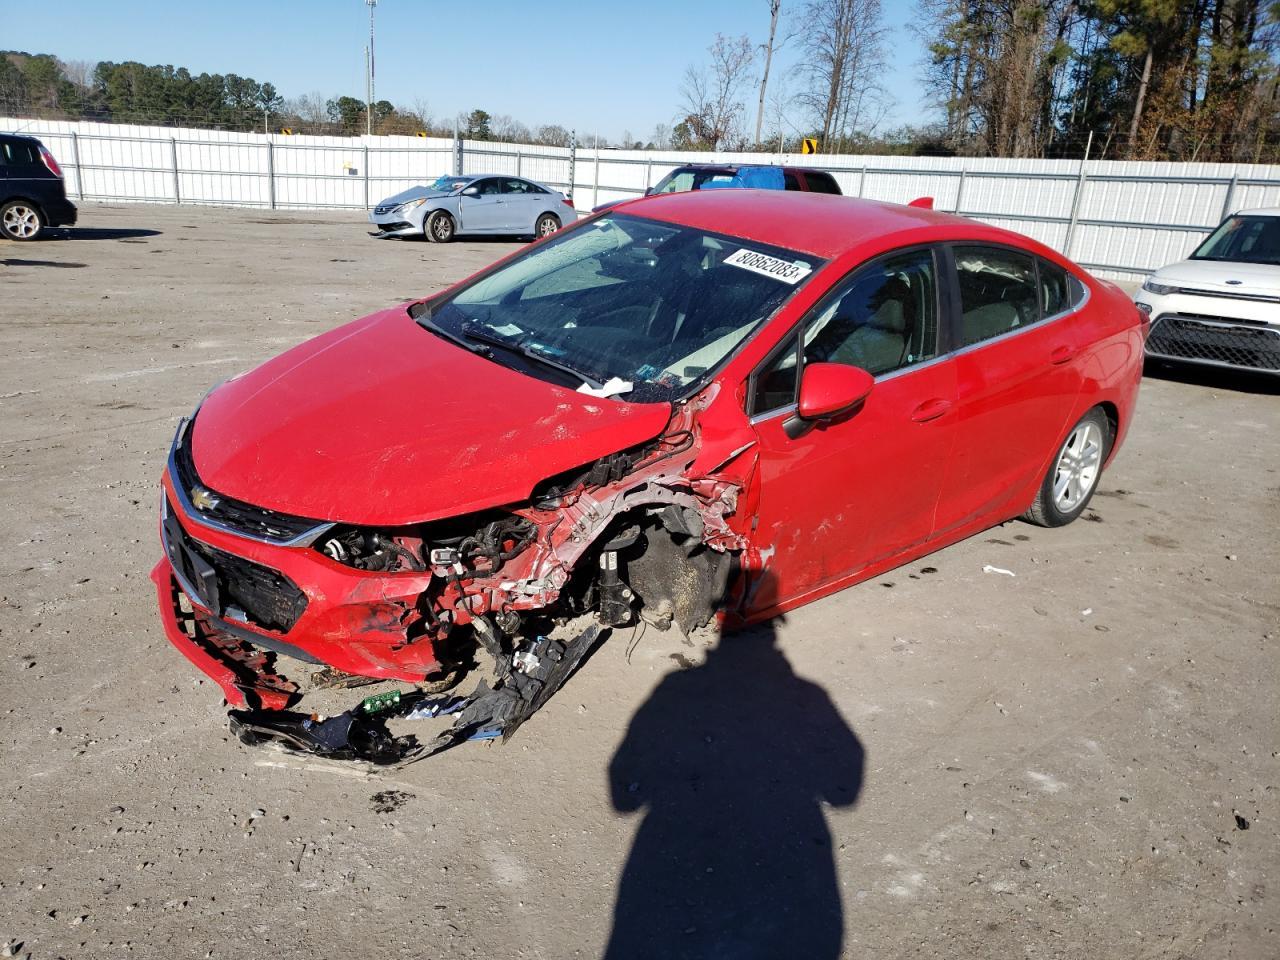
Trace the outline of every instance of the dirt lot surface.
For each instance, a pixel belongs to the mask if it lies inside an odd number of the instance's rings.
[[[688,956],[726,903],[800,934],[794,957],[1275,958],[1280,951],[1280,724],[1276,720],[1280,614],[1280,399],[1262,386],[1220,378],[1147,379],[1131,435],[1084,521],[1054,532],[1014,522],[794,613],[772,630],[731,636],[714,652],[685,646],[675,634],[616,632],[553,702],[505,746],[471,744],[389,775],[246,748],[227,735],[221,696],[163,638],[147,573],[157,557],[157,481],[175,425],[213,383],[341,322],[442,286],[514,248],[512,243],[374,242],[357,214],[286,214],[179,207],[85,205],[81,229],[50,243],[0,245],[0,511],[7,547],[0,562],[0,701],[2,705],[0,939],[30,957],[600,957],[619,917],[613,956],[628,956],[629,930],[671,930],[666,957]],[[705,869],[674,870],[675,850],[697,850]],[[715,956],[758,957],[751,934]]]

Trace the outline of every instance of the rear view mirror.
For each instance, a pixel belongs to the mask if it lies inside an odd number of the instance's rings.
[[[794,433],[788,423],[788,433],[797,436],[815,423],[832,419],[853,411],[863,403],[874,387],[874,377],[862,368],[842,364],[817,362],[806,365],[802,371]]]

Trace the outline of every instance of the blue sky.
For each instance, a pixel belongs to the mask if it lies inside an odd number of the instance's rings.
[[[516,118],[530,126],[553,122],[617,140],[625,129],[645,140],[658,122],[670,123],[678,108],[680,79],[687,65],[704,62],[706,49],[717,31],[764,40],[769,26],[767,0],[654,0],[633,4],[580,0],[475,0],[465,3],[430,0],[379,0],[377,11],[377,97],[408,105],[423,99],[436,119],[477,107]],[[0,0],[0,47],[52,54],[67,60],[129,60],[189,67],[193,72],[235,73],[274,83],[286,98],[306,93],[364,95],[363,49],[367,36],[367,8],[361,0]],[[906,0],[885,0],[889,70],[883,81],[896,102],[884,126],[922,122],[923,91],[917,77],[923,48],[907,27],[912,5]],[[785,50],[770,77],[793,82],[797,50]],[[784,12],[802,6],[801,0],[784,0]],[[755,93],[746,98],[754,126]]]

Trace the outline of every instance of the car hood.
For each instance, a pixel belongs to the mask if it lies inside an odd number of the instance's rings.
[[[1157,282],[1172,285],[1184,285],[1200,289],[1219,290],[1226,292],[1280,294],[1280,266],[1264,264],[1228,261],[1200,260],[1185,260],[1162,268],[1152,278]]]
[[[348,523],[393,526],[427,521],[526,500],[537,482],[658,436],[671,418],[668,403],[631,404],[588,396],[511,370],[459,347],[418,326],[402,306],[354,322],[302,344],[217,388],[202,404],[192,430],[192,452],[200,480],[215,492],[288,514]]]
[[[426,186],[414,186],[392,196],[385,198],[376,205],[382,207],[398,205],[414,199],[423,198],[433,199],[442,198],[452,195],[453,191],[439,191]]]

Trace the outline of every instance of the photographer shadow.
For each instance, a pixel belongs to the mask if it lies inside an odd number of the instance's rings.
[[[645,813],[620,880],[607,960],[656,957],[740,960],[789,957],[823,960],[840,957],[843,929],[842,907],[834,853],[823,807],[850,808],[863,786],[864,748],[821,686],[797,676],[777,644],[775,621],[721,638],[702,665],[669,673],[635,715],[608,771],[614,808]]]

